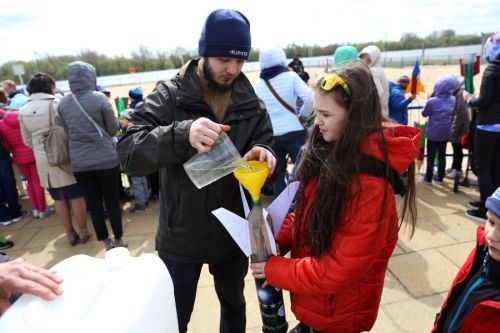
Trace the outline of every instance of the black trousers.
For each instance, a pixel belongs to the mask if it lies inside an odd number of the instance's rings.
[[[483,205],[484,205],[487,198],[493,194],[496,189],[500,186],[500,132],[496,132],[484,131],[480,129],[476,129],[475,146],[475,154],[476,172],[478,179],[480,194],[480,199]]]
[[[159,171],[157,171],[147,176],[149,182],[150,190],[150,195],[153,195],[158,196],[159,194]]]
[[[452,143],[453,153],[453,158],[452,169],[459,170],[457,171],[462,171],[463,153],[462,147],[461,143]]]
[[[220,333],[244,333],[246,326],[246,305],[244,295],[244,278],[249,270],[248,258],[241,254],[214,264],[209,264],[209,271],[213,275],[215,288],[220,304],[221,313],[220,324]],[[160,256],[170,273],[173,283],[179,329],[180,333],[187,332],[187,328],[195,302],[197,286],[203,264],[199,263],[182,263],[170,260],[161,255]]]
[[[75,172],[74,175],[80,187],[84,193],[87,205],[91,215],[92,221],[98,240],[103,240],[109,237],[108,230],[106,226],[104,213],[103,200],[109,217],[112,230],[115,238],[121,238],[123,233],[122,228],[122,221],[119,197],[119,169],[116,167],[109,169]]]
[[[446,147],[447,141],[437,141],[427,140],[427,164],[426,173],[425,177],[430,180],[433,178],[434,160],[437,152],[438,158],[438,178],[442,180],[444,178],[446,165]]]

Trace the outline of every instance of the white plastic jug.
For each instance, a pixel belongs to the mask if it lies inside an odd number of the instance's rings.
[[[87,333],[91,332],[120,333],[178,333],[178,326],[172,280],[163,262],[155,254],[145,254],[138,257],[131,257],[127,248],[116,248],[107,252],[103,260],[84,255],[78,255],[65,259],[53,267],[64,280],[62,286],[64,294],[53,301],[48,301],[29,295],[22,295],[0,319],[0,332],[33,333]]]

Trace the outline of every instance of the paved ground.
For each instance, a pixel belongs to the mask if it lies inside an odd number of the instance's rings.
[[[444,185],[424,185],[419,179],[417,183],[418,211],[418,226],[413,239],[409,240],[403,229],[400,234],[400,239],[389,265],[378,319],[372,332],[390,333],[395,332],[430,332],[436,314],[457,271],[474,245],[477,223],[464,217],[464,212],[468,200],[477,199],[478,187],[462,188],[456,195],[452,191],[452,182],[447,180]],[[66,257],[82,253],[101,258],[104,256],[103,245],[93,237],[89,243],[72,247],[67,242],[64,231],[54,215],[43,220],[38,220],[28,216],[21,222],[7,226],[0,226],[0,233],[15,242],[15,247],[6,251],[10,256],[23,257],[35,264],[49,268]],[[149,252],[154,252],[154,236],[158,212],[158,202],[154,202],[146,212],[132,214],[128,213],[129,203],[125,204],[124,225],[125,238],[129,241],[129,249],[134,256]],[[198,296],[188,331],[197,333],[218,332],[219,309],[210,274],[204,268],[198,288]],[[247,287],[245,291],[247,299],[247,332],[259,332],[261,323],[253,279],[250,275],[246,277]],[[287,317],[291,327],[297,323],[289,309],[290,300],[286,294]],[[23,205],[29,209],[28,201],[23,198]]]

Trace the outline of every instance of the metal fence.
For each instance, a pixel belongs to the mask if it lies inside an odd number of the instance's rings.
[[[426,49],[420,49],[382,52],[381,58],[383,67],[401,67],[412,66],[417,59],[421,59],[426,64],[438,64],[442,65],[458,63],[458,59],[474,56],[481,53],[481,44],[476,45]],[[108,76],[102,76],[97,78],[98,85],[106,86],[116,86],[140,84],[153,82],[170,78],[178,72],[178,68],[158,71],[116,75]],[[306,57],[301,59],[305,67],[325,67],[327,63],[331,66],[334,61],[333,56],[328,56]],[[252,72],[260,70],[258,62],[246,62],[243,68],[243,72]],[[58,88],[68,92],[69,86],[67,80],[62,80],[56,82]],[[291,58],[286,61],[290,62]]]

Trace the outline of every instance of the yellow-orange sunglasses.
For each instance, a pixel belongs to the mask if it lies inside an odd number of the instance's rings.
[[[351,90],[347,84],[341,77],[334,73],[329,73],[331,74],[326,74],[322,77],[319,80],[321,88],[326,91],[329,91],[339,85],[342,87],[349,97],[353,97],[352,96]]]

